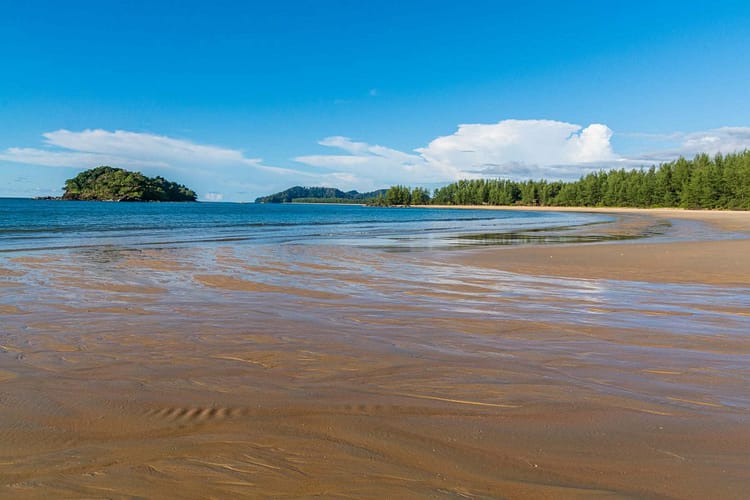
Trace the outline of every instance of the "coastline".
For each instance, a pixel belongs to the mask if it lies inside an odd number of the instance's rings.
[[[675,208],[638,208],[616,207],[550,207],[528,206],[456,205],[414,205],[415,208],[464,209],[523,211],[554,212],[575,212],[582,213],[647,215],[698,221],[713,224],[724,229],[732,231],[740,231],[750,233],[750,211],[724,210],[695,210]]]
[[[501,207],[439,206],[435,208],[479,208],[491,210],[520,210],[595,213],[600,214],[645,216],[652,220],[683,221],[704,224],[712,227],[692,240],[689,228],[678,241],[651,241],[647,239],[626,242],[610,241],[595,244],[553,245],[537,245],[520,248],[499,246],[465,250],[461,255],[455,254],[445,256],[452,262],[503,270],[516,273],[588,279],[626,280],[667,283],[697,283],[742,286],[750,286],[750,217],[750,212],[667,209],[561,207]],[[733,239],[725,238],[726,233],[733,233]]]

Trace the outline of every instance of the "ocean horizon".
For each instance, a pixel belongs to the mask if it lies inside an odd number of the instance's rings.
[[[482,244],[544,243],[543,237],[501,238],[523,232],[564,231],[579,227],[614,220],[611,216],[601,214],[437,208],[416,207],[390,208],[332,204],[268,204],[213,202],[187,203],[119,203],[99,201],[71,201],[0,198],[0,252],[59,250],[95,246],[118,246],[141,247],[211,245],[232,242],[236,244],[326,244],[383,247],[398,249],[443,248]],[[557,234],[549,241],[560,242],[564,235]]]

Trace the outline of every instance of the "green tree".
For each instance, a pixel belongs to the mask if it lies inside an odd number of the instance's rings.
[[[429,192],[425,189],[421,187],[416,187],[411,190],[410,200],[412,204],[421,205],[427,205],[430,201],[430,197]]]
[[[411,193],[409,187],[400,185],[390,187],[385,194],[385,201],[386,205],[393,206],[407,206],[411,204]]]

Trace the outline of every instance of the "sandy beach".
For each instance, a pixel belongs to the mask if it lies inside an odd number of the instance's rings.
[[[32,254],[0,259],[0,497],[323,498],[744,498],[750,489],[750,368],[750,213],[605,209],[618,221],[586,229],[595,233],[630,234],[667,220],[671,228],[660,238],[563,245],[495,246],[449,251],[404,252],[324,246],[225,246]]]
[[[578,278],[680,283],[699,283],[750,286],[750,214],[742,211],[709,211],[664,209],[591,208],[558,207],[555,211],[596,213],[642,217],[670,222],[687,221],[712,227],[724,234],[705,234],[705,228],[688,228],[680,241],[649,243],[647,239],[643,243],[558,246],[541,246],[530,248],[493,248],[489,251],[471,252],[467,255],[458,256],[458,260],[523,274],[536,274]],[[733,239],[720,239],[725,233],[733,234]],[[512,210],[526,210],[530,207],[511,207]],[[529,209],[542,211],[551,209],[532,207]],[[700,233],[697,241],[692,233]],[[491,210],[497,207],[484,207]]]

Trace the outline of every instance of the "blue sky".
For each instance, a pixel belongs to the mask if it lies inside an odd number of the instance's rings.
[[[574,178],[592,169],[646,165],[699,151],[726,152],[750,147],[750,27],[750,2],[592,1],[549,2],[333,1],[285,2],[5,2],[0,16],[0,196],[58,195],[65,178],[102,163],[164,176],[189,185],[204,199],[243,201],[297,184],[367,190],[399,183],[434,186],[468,176]]]

